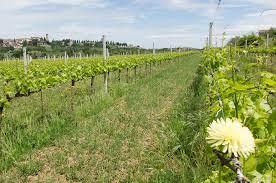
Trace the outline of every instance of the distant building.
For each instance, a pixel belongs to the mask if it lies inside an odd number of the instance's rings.
[[[271,29],[263,30],[259,30],[258,32],[259,36],[261,36],[266,37],[267,33],[269,33],[276,32],[276,28],[269,28]]]
[[[26,42],[28,45],[35,46],[47,46],[48,44],[48,40],[47,42],[48,36],[48,34],[47,33],[45,38],[41,37],[35,37],[25,38],[9,39],[1,39],[0,42],[0,46],[3,47],[7,47],[22,48],[24,43]]]

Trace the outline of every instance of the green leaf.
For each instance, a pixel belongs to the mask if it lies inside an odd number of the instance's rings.
[[[268,132],[272,135],[276,136],[276,111],[273,111],[268,120],[268,124],[267,126]]]
[[[250,172],[255,170],[256,168],[256,164],[257,164],[256,160],[254,156],[250,156],[249,159],[246,160],[244,166],[244,171],[246,172]]]

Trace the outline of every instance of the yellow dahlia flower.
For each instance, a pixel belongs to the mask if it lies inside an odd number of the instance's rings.
[[[250,154],[254,152],[255,145],[254,140],[254,138],[251,132],[248,128],[243,126],[237,119],[232,119],[228,118],[225,120],[221,118],[221,119],[214,120],[211,124],[210,127],[207,128],[208,136],[206,139],[209,144],[211,144],[211,148],[212,147],[230,155],[234,154],[234,156],[239,157],[237,156],[242,156],[246,159]]]

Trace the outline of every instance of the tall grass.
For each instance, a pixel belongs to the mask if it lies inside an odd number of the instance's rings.
[[[182,164],[182,168],[180,174],[181,182],[202,182],[210,173],[212,165],[212,161],[208,158],[211,151],[206,144],[205,139],[206,134],[205,130],[208,124],[208,112],[205,100],[206,100],[207,88],[205,84],[203,73],[201,67],[198,67],[197,73],[190,86],[178,99],[179,105],[177,105],[171,117],[171,128],[176,137],[174,141],[172,141],[172,146],[175,151],[176,156],[181,160]]]
[[[102,78],[95,78],[95,94],[89,95],[87,87],[89,82],[77,84],[80,88],[75,90],[74,103],[74,112],[70,111],[70,91],[61,91],[63,100],[59,98],[60,94],[56,93],[47,97],[47,92],[45,92],[45,109],[49,108],[44,117],[44,121],[40,120],[39,96],[34,96],[32,106],[29,114],[35,117],[28,122],[26,117],[21,118],[26,125],[22,130],[41,137],[33,137],[25,142],[13,142],[14,148],[7,150],[5,156],[9,153],[14,153],[19,156],[15,159],[10,158],[10,162],[4,166],[10,166],[16,161],[13,171],[9,170],[3,173],[4,177],[2,180],[14,180],[27,179],[31,175],[38,177],[45,176],[40,180],[53,180],[60,176],[65,176],[67,181],[92,182],[146,182],[200,182],[209,175],[211,164],[206,155],[209,151],[205,143],[205,128],[208,122],[205,101],[206,88],[204,84],[203,76],[200,69],[195,73],[197,65],[200,61],[200,54],[177,60],[175,63],[152,67],[152,74],[145,74],[144,66],[138,69],[138,77],[142,79],[127,83],[126,73],[121,73],[122,80],[114,85],[114,82],[119,80],[112,75],[111,80],[110,96],[97,95],[97,91],[102,91]],[[59,124],[69,125],[64,127],[60,126],[45,128],[47,123],[52,124],[51,115],[56,116],[60,115],[59,119],[63,119],[66,115],[69,119]],[[34,139],[42,139],[46,139],[44,143],[38,146],[38,141],[34,140],[34,148],[28,145],[25,151],[19,152],[17,145],[28,143]],[[39,147],[39,151],[30,152],[30,156],[26,158],[25,153]],[[18,106],[14,112],[19,115],[22,108]],[[40,148],[42,146],[54,146],[57,150],[50,148]],[[45,159],[36,158],[36,155],[44,155]],[[46,145],[53,142],[56,137],[61,139],[50,145]],[[45,171],[43,167],[50,167],[51,172]],[[5,118],[20,119],[14,115]],[[49,134],[46,129],[53,129],[53,133]],[[41,124],[40,129],[34,124]],[[57,104],[51,102],[57,99]],[[63,138],[58,137],[67,133]],[[27,132],[23,137],[27,139]],[[15,125],[20,124],[18,120]],[[31,123],[35,125],[28,127]],[[34,104],[37,99],[38,103]]]
[[[84,80],[76,83],[72,96],[71,83],[67,83],[54,88],[43,90],[43,101],[41,101],[41,95],[39,92],[28,97],[19,98],[13,101],[10,106],[6,108],[2,127],[0,131],[0,172],[6,170],[19,160],[25,156],[25,154],[31,151],[54,143],[54,141],[64,135],[73,133],[80,120],[91,115],[96,114],[108,106],[110,97],[105,97],[102,92],[102,80],[103,82],[102,76],[97,76],[93,88],[96,92],[91,94],[90,80]],[[120,97],[124,91],[122,87],[125,83],[118,83],[115,73],[110,74],[110,83],[109,88],[114,98]],[[83,108],[84,104],[88,104],[94,108],[92,110]],[[122,77],[123,81],[125,81],[126,77]],[[142,73],[138,76],[142,78]]]
[[[125,95],[130,87],[141,79],[141,80],[145,79],[145,73],[144,66],[142,66],[137,68],[135,77],[134,74],[134,70],[129,70],[128,75],[126,73],[126,69],[121,71],[120,81],[118,81],[118,73],[114,72],[109,75],[109,96],[105,96],[103,93],[103,76],[96,76],[93,88],[94,92],[91,92],[90,79],[77,82],[72,95],[71,87],[71,83],[67,83],[54,88],[43,90],[43,100],[41,100],[41,96],[39,92],[28,97],[19,98],[13,101],[10,106],[6,108],[2,127],[0,131],[0,172],[5,171],[22,159],[25,158],[26,154],[36,149],[54,144],[55,140],[60,138],[65,135],[73,135],[79,122],[86,120],[92,116],[97,114],[108,107],[114,100]],[[164,69],[169,65],[161,64],[163,65],[152,68],[154,72],[159,71]]]

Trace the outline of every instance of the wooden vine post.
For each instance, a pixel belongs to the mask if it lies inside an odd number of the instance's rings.
[[[66,50],[64,55],[65,63],[66,65],[67,63],[67,54]]]
[[[1,129],[3,118],[4,105],[1,103],[0,104],[0,131]]]
[[[267,33],[266,36],[266,48],[270,47],[269,46],[269,33]]]
[[[95,92],[94,88],[93,88],[95,77],[96,76],[92,76],[91,79],[90,83],[91,89],[91,94]]]
[[[74,89],[76,81],[75,80],[71,80],[71,110],[73,113],[74,109]]]
[[[209,27],[209,41],[208,39],[209,43],[208,45],[210,49],[211,47],[212,49],[212,44],[213,30],[213,22],[210,22]]]
[[[134,76],[136,82],[137,76],[137,66],[135,66],[134,69]]]
[[[129,68],[127,66],[126,71],[126,82],[129,83]]]
[[[23,55],[24,69],[24,73],[26,76],[28,68],[27,57],[26,47],[23,47]]]
[[[121,79],[121,69],[119,69],[118,72],[118,80],[120,83]]]
[[[42,122],[44,122],[44,107],[43,94],[42,89],[40,89],[40,98],[41,106],[42,118]]]
[[[107,57],[106,42],[106,38],[104,34],[102,39],[103,47],[103,55],[105,66],[107,62]],[[105,72],[104,75],[104,92],[107,96],[108,92],[108,83],[107,72]]]

